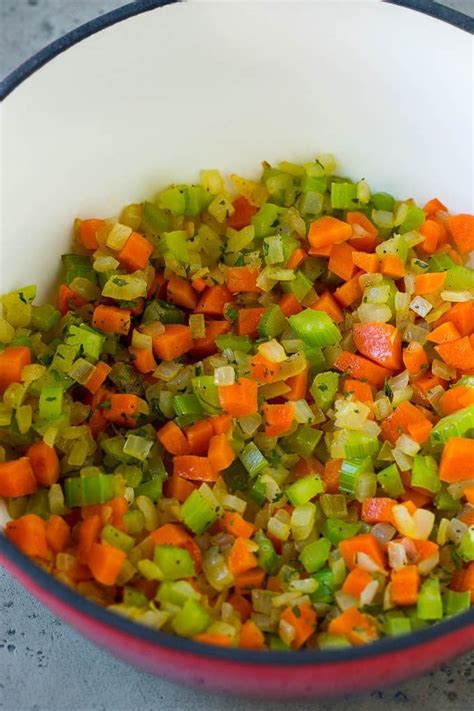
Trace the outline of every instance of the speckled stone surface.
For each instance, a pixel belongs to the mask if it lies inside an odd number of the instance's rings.
[[[283,708],[283,703],[232,699],[200,692],[176,685],[137,671],[93,646],[52,615],[4,571],[0,567],[0,710],[5,711],[61,711],[68,708],[77,711],[151,711],[155,709],[181,711],[243,711],[250,708],[257,711]],[[0,78],[4,76],[32,54],[64,33],[88,20],[124,4],[116,0],[0,0]],[[474,652],[417,679],[387,690],[376,690],[362,696],[322,702],[295,702],[291,704],[292,711],[347,711],[353,709],[360,711],[414,711],[428,706],[430,711],[467,711],[474,707]],[[445,0],[444,4],[474,16],[474,0]]]

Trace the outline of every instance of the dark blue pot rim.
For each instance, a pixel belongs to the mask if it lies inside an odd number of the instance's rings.
[[[366,646],[327,651],[305,650],[297,652],[273,651],[260,652],[209,646],[148,628],[130,621],[99,606],[80,595],[40,568],[18,550],[13,544],[0,534],[0,553],[16,567],[24,571],[32,581],[47,593],[58,598],[69,606],[107,626],[114,627],[124,633],[160,647],[225,661],[255,665],[296,666],[307,664],[320,665],[370,659],[377,656],[388,655],[426,644],[431,641],[455,632],[474,622],[474,608],[457,616],[404,636],[383,638]],[[44,48],[17,68],[0,83],[0,96],[2,100],[26,79],[52,59],[80,41],[104,29],[130,17],[174,3],[180,0],[137,0],[101,16],[73,30]],[[391,3],[422,12],[474,34],[474,20],[461,13],[429,0],[384,0]]]

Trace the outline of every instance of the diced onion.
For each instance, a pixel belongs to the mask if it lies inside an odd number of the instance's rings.
[[[382,568],[367,554],[363,552],[357,552],[356,555],[356,565],[367,572],[372,573],[381,573],[386,574],[386,571]]]
[[[396,442],[396,446],[405,454],[409,456],[414,456],[420,449],[420,444],[405,434],[401,434]]]
[[[431,311],[433,307],[431,303],[421,296],[417,295],[411,302],[410,305],[410,309],[420,317],[424,317]]]
[[[372,535],[378,540],[381,545],[385,545],[387,543],[393,538],[396,533],[396,529],[388,523],[382,522],[374,525],[371,531]]]
[[[284,362],[287,358],[286,352],[280,343],[276,339],[272,339],[272,340],[265,343],[260,344],[258,347],[258,352],[271,362],[279,363]]]
[[[123,247],[132,233],[132,229],[126,225],[116,222],[112,228],[109,232],[106,241],[106,246],[115,251],[120,251]]]
[[[432,374],[444,380],[450,381],[457,379],[457,373],[456,368],[451,367],[446,364],[442,361],[435,358],[432,362]]]
[[[396,570],[400,569],[408,564],[407,554],[405,547],[401,543],[390,541],[387,548],[388,552],[389,564],[392,569]]]
[[[474,293],[468,290],[464,291],[457,291],[445,290],[441,292],[441,298],[445,301],[454,302],[458,303],[463,302],[470,301],[474,299]]]
[[[217,385],[231,385],[235,383],[235,369],[231,366],[222,366],[224,367],[219,367],[214,370],[214,383]]]
[[[307,401],[303,399],[293,402],[294,418],[297,423],[302,424],[312,424],[314,421],[314,415]]]
[[[415,534],[414,538],[421,540],[427,540],[432,532],[435,520],[435,516],[433,512],[426,509],[418,508],[412,516],[415,527]]]
[[[335,599],[339,609],[343,612],[349,609],[357,606],[357,602],[356,599],[340,590],[335,593]]]
[[[362,607],[366,605],[370,605],[373,601],[379,589],[379,583],[377,580],[373,580],[366,585],[366,586],[362,591],[360,595],[360,606]]]

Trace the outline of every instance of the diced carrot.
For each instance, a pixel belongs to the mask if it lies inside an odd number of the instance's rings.
[[[251,620],[247,620],[242,626],[240,630],[238,647],[246,649],[264,649],[266,648],[264,635],[256,624]]]
[[[379,389],[383,386],[385,379],[391,375],[391,371],[361,356],[343,350],[338,356],[333,366],[338,370],[345,372],[354,378],[366,381],[374,385]]]
[[[445,445],[443,450],[439,467],[439,474],[441,481],[452,483],[467,480],[474,478],[474,440],[461,437],[451,437]]]
[[[419,232],[423,235],[424,241],[417,246],[419,250],[427,254],[433,254],[435,253],[442,235],[442,228],[440,224],[434,220],[428,218],[419,228]]]
[[[328,633],[338,636],[345,636],[350,643],[354,645],[360,645],[377,639],[378,635],[375,623],[372,619],[362,613],[355,607],[346,610],[336,617],[331,620],[328,627]]]
[[[240,417],[255,414],[258,409],[257,397],[258,387],[257,383],[253,380],[241,377],[238,381],[231,385],[222,385],[218,386],[218,391],[220,404],[223,410],[234,417]]]
[[[184,454],[188,453],[198,455],[203,455],[208,452],[209,444],[214,434],[214,430],[213,425],[210,419],[203,419],[185,429],[185,434],[189,448],[189,452],[175,452],[175,454]]]
[[[375,564],[383,570],[385,567],[385,557],[379,542],[372,534],[361,534],[351,538],[345,539],[339,543],[339,550],[348,568],[352,569],[357,566],[357,553],[363,553],[370,557]]]
[[[362,382],[358,380],[346,378],[344,382],[343,389],[343,393],[352,393],[354,399],[360,402],[366,403],[369,402],[373,402],[373,396],[372,387],[368,383]]]
[[[359,300],[362,296],[362,290],[359,283],[359,277],[362,272],[357,272],[350,280],[336,289],[334,293],[334,297],[341,306],[347,307]]]
[[[403,401],[393,412],[380,423],[383,438],[394,444],[402,432],[409,435],[415,439],[414,435],[422,436],[421,442],[419,439],[415,440],[422,444],[427,438],[430,432],[432,425],[421,410],[408,401]],[[416,425],[422,425],[420,430]]]
[[[89,419],[88,424],[89,428],[94,439],[96,439],[101,432],[107,428],[108,422],[104,415],[102,410],[97,409],[93,411]]]
[[[123,496],[117,496],[102,505],[103,517],[110,521],[112,525],[121,530],[125,530],[125,524],[123,520],[123,516],[128,510],[128,504],[126,498]],[[109,515],[111,519],[108,519]]]
[[[464,495],[466,499],[469,504],[474,505],[474,485],[470,485],[472,486],[466,486],[464,489]]]
[[[84,386],[88,391],[92,393],[96,393],[103,384],[111,371],[111,367],[102,361],[98,361],[93,371],[84,384]]]
[[[436,344],[443,343],[459,339],[461,335],[452,321],[447,321],[434,329],[427,335],[427,340]]]
[[[197,574],[201,569],[201,551],[199,547],[192,537],[179,523],[166,523],[150,533],[150,538],[156,546],[166,545],[171,546],[177,546],[186,549],[193,560]]]
[[[200,481],[213,482],[217,480],[219,475],[213,468],[208,458],[194,455],[179,455],[174,457],[173,464],[173,474],[193,481]]]
[[[231,329],[231,324],[227,321],[207,321],[205,327],[205,337],[195,339],[191,351],[192,355],[198,358],[204,358],[217,352],[216,337],[228,333]]]
[[[248,522],[239,514],[235,512],[226,511],[220,520],[222,527],[227,531],[236,537],[240,537],[249,539],[253,536],[257,529],[252,523]]]
[[[326,489],[326,493],[333,494],[339,493],[340,470],[342,465],[342,459],[330,459],[326,464],[322,476]]]
[[[104,410],[104,416],[108,421],[121,426],[125,426],[134,427],[136,423],[136,415],[138,414],[139,404],[139,399],[137,395],[133,394],[112,394],[110,397],[110,408]]]
[[[198,292],[198,293],[202,293],[205,289],[207,285],[205,281],[202,277],[197,277],[199,278],[193,278],[191,283],[194,290]]]
[[[294,637],[291,643],[292,649],[299,649],[312,635],[316,631],[317,617],[316,612],[310,604],[304,603],[294,607],[287,607],[282,613],[280,619],[291,625],[294,631]]]
[[[452,215],[447,218],[447,227],[458,250],[463,254],[474,250],[474,215],[464,214],[459,214],[457,215]]]
[[[147,292],[147,299],[150,300],[153,298],[158,298],[156,299],[164,298],[166,295],[167,280],[165,278],[163,272],[156,272],[150,285]]]
[[[307,255],[307,254],[302,248],[297,248],[291,255],[287,262],[287,268],[291,269],[295,269],[303,262]]]
[[[264,587],[265,572],[260,568],[256,567],[235,575],[234,583],[236,594],[247,594],[254,588],[260,589]]]
[[[30,459],[26,456],[10,461],[0,462],[0,497],[16,498],[34,493],[38,486]]]
[[[406,272],[405,265],[402,259],[398,255],[386,254],[383,258],[381,264],[380,270],[383,275],[395,279],[399,279],[405,276]]]
[[[279,377],[281,370],[281,364],[268,360],[262,353],[258,353],[252,357],[250,364],[250,374],[253,379],[261,383],[270,383],[275,381]]]
[[[193,340],[191,335],[191,331],[189,327],[181,324],[166,324],[164,333],[153,336],[153,350],[156,356],[162,360],[169,361],[179,357],[189,351],[193,346]]]
[[[310,457],[305,459],[301,459],[292,467],[291,472],[294,479],[300,479],[312,474],[316,473],[324,479],[324,465],[319,460],[314,457]]]
[[[167,287],[167,298],[170,303],[176,304],[192,310],[197,306],[197,296],[191,284],[186,280],[174,274],[170,278]]]
[[[232,425],[232,418],[229,414],[224,414],[211,417],[210,419],[213,429],[214,434],[221,434],[225,433],[229,431]]]
[[[253,609],[251,603],[241,594],[235,593],[229,597],[228,602],[240,616],[242,622],[244,623],[250,618]]]
[[[368,523],[374,523],[383,522],[392,523],[393,520],[392,511],[393,506],[398,502],[394,499],[383,497],[369,497],[364,499],[362,506],[361,519]]]
[[[366,571],[360,568],[355,568],[349,572],[349,573],[345,579],[342,588],[342,592],[358,600],[359,600],[360,596],[363,591],[373,580],[372,576]]]
[[[101,219],[96,219],[92,218],[92,219],[81,220],[79,226],[79,239],[84,247],[89,250],[96,250],[99,246],[97,238],[97,231],[105,225],[105,221]]]
[[[237,331],[238,335],[242,336],[247,335],[254,339],[257,335],[257,330],[261,319],[266,310],[264,307],[258,307],[254,308],[238,309]]]
[[[352,253],[353,264],[361,269],[365,272],[370,273],[374,273],[379,271],[380,267],[380,263],[378,257],[375,253],[369,253],[361,251],[355,251],[355,249]]]
[[[201,554],[199,546],[195,542],[191,535],[179,524],[172,523],[168,523],[161,526],[150,533],[150,537],[155,545],[173,545],[188,550],[194,562],[196,572],[199,573],[201,569]]]
[[[62,552],[68,547],[70,540],[70,528],[66,521],[60,516],[52,514],[46,522],[46,527],[45,529],[47,545],[55,554]]]
[[[471,300],[464,302],[460,302],[452,305],[448,312],[436,323],[440,323],[448,320],[452,322],[460,333],[460,336],[467,336],[474,332],[474,304]]]
[[[34,558],[48,559],[50,555],[47,542],[46,533],[46,525],[44,520],[35,514],[26,514],[14,520],[8,521],[5,527],[5,533],[8,539],[17,546],[22,553]]]
[[[303,308],[296,298],[291,292],[282,295],[278,303],[279,307],[286,317],[298,314],[303,310]]]
[[[344,316],[343,312],[330,292],[326,290],[310,307],[311,309],[328,313],[337,324],[344,322]]]
[[[447,272],[434,272],[430,273],[417,275],[415,281],[415,294],[420,295],[424,295],[431,294],[442,289],[447,276]]]
[[[393,570],[391,576],[391,596],[395,605],[404,606],[408,606],[415,605],[417,600],[420,583],[420,575],[416,565],[408,565],[397,570]]]
[[[451,583],[451,588],[460,592],[467,591],[471,592],[471,603],[474,603],[474,562],[470,562],[465,568],[460,571],[456,572]]]
[[[268,576],[267,582],[266,589],[272,592],[282,592],[283,590],[282,584],[280,578],[277,576]],[[278,551],[278,547],[274,544],[275,550]],[[270,534],[268,537],[271,538]],[[282,543],[279,541],[280,545]]]
[[[445,381],[443,381],[437,376],[428,373],[420,377],[412,382],[413,394],[413,402],[429,407],[431,406],[428,398],[429,391],[440,385],[444,388]]]
[[[308,240],[311,246],[315,248],[319,247],[343,242],[349,239],[352,235],[352,227],[348,223],[331,216],[324,216],[317,219],[310,224],[308,235]]]
[[[308,368],[305,368],[302,372],[289,378],[283,382],[290,388],[289,392],[283,394],[283,398],[290,401],[296,401],[305,398],[308,384]]]
[[[447,207],[437,198],[433,198],[426,203],[423,208],[423,211],[430,215],[440,211],[443,212],[447,212]]]
[[[330,271],[338,276],[345,281],[347,281],[352,278],[356,269],[352,256],[354,251],[352,247],[345,242],[333,246],[329,260],[328,267]]]
[[[43,440],[39,440],[29,447],[26,454],[30,461],[33,472],[38,484],[49,487],[58,481],[60,473],[60,466],[58,457],[54,447],[48,446]]]
[[[278,437],[288,433],[292,427],[294,420],[294,409],[292,403],[278,404],[272,404],[264,403],[262,409],[265,426],[265,434],[269,437]]]
[[[253,293],[260,293],[261,289],[257,286],[256,281],[260,271],[255,267],[245,266],[243,267],[228,267],[226,274],[226,282],[228,290],[231,294],[235,294],[244,292]]]
[[[309,251],[308,249],[308,254],[312,256],[325,257],[330,257],[332,250],[334,244],[329,244],[324,246],[314,247],[310,246]]]
[[[356,347],[361,354],[386,368],[393,370],[397,370],[401,369],[402,363],[402,356],[401,339],[398,329],[390,324],[374,322],[367,322],[363,323],[354,324],[352,330],[353,339]]]
[[[226,434],[220,434],[211,436],[209,444],[208,457],[211,464],[212,468],[219,472],[223,471],[229,467],[235,459],[236,455]]]
[[[11,383],[21,383],[21,373],[24,366],[31,364],[31,356],[30,349],[23,346],[17,347],[8,347],[0,353],[0,395],[4,392]]]
[[[113,333],[121,335],[127,335],[130,329],[131,323],[131,316],[130,311],[113,306],[105,305],[97,305],[94,310],[92,320],[92,326],[101,331],[107,333]]]
[[[93,514],[80,523],[78,527],[77,537],[78,539],[78,559],[81,564],[87,564],[92,546],[98,539],[101,530],[103,525],[101,518],[99,514]]]
[[[230,647],[232,644],[232,638],[228,635],[218,633],[205,632],[194,635],[192,639],[203,644],[205,644],[223,647]]]
[[[117,260],[130,271],[137,271],[145,268],[154,249],[151,243],[143,236],[133,231],[117,255]]]
[[[248,539],[243,537],[236,537],[228,556],[228,566],[231,573],[234,577],[238,576],[252,569],[257,567],[258,563],[256,556],[250,549],[250,545]]]
[[[197,487],[192,482],[177,476],[172,475],[163,483],[163,493],[167,498],[176,499],[181,503],[185,501],[188,497]]]
[[[439,403],[442,411],[445,416],[464,408],[474,404],[474,388],[470,388],[460,385],[446,391],[440,398]]]
[[[157,364],[153,355],[153,350],[146,348],[129,347],[129,352],[133,358],[132,362],[136,370],[141,373],[145,374],[154,372],[157,368]]]
[[[439,552],[439,545],[435,542],[429,540],[415,539],[411,539],[413,544],[416,549],[417,556],[416,557],[416,562],[419,563],[432,557]]]
[[[415,510],[419,508],[422,508],[429,504],[432,504],[432,494],[427,492],[422,492],[419,488],[415,489],[405,484],[405,493],[401,495],[402,502],[413,504]]]
[[[191,452],[188,439],[178,425],[174,421],[170,420],[161,428],[157,432],[157,437],[160,442],[166,451],[174,455],[185,455]]]
[[[474,349],[468,337],[466,336],[462,338],[435,346],[435,349],[447,365],[460,370],[468,372],[474,370]]]
[[[94,578],[101,584],[110,586],[115,584],[123,564],[127,557],[125,551],[105,543],[93,543],[89,554],[88,563],[89,567]]]
[[[233,201],[234,213],[227,219],[227,225],[232,228],[238,230],[242,229],[250,224],[252,217],[257,213],[258,209],[248,201],[246,197],[240,196]]]
[[[77,309],[83,306],[87,303],[84,299],[77,294],[66,284],[60,284],[58,292],[58,309],[63,316],[69,311]]]
[[[429,359],[423,347],[420,343],[413,341],[408,344],[403,350],[402,355],[403,363],[410,374],[415,375],[419,373],[429,365]]]
[[[356,225],[363,229],[361,230],[374,238],[378,237],[378,231],[376,227],[367,217],[364,213],[356,211],[348,211],[346,217],[347,222],[352,226]],[[358,236],[357,231],[353,230],[353,235],[351,239],[355,240]],[[366,251],[373,251],[371,250],[363,250]]]
[[[227,303],[231,303],[233,299],[232,295],[226,285],[216,285],[207,288],[202,294],[195,309],[195,313],[201,313],[208,316],[222,316],[224,311],[224,307]]]

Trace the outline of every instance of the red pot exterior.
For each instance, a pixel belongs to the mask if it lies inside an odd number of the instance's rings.
[[[436,665],[473,648],[474,622],[414,645],[400,645],[395,649],[352,659],[343,659],[327,662],[288,664],[284,663],[265,663],[265,652],[261,652],[263,661],[254,663],[220,657],[217,651],[214,655],[173,648],[143,638],[137,631],[136,635],[125,632],[112,622],[108,624],[85,613],[38,584],[23,570],[9,560],[3,559],[4,566],[49,609],[94,643],[136,667],[153,674],[204,689],[225,691],[230,693],[283,698],[309,696],[325,697],[363,691],[398,682],[421,673]]]

